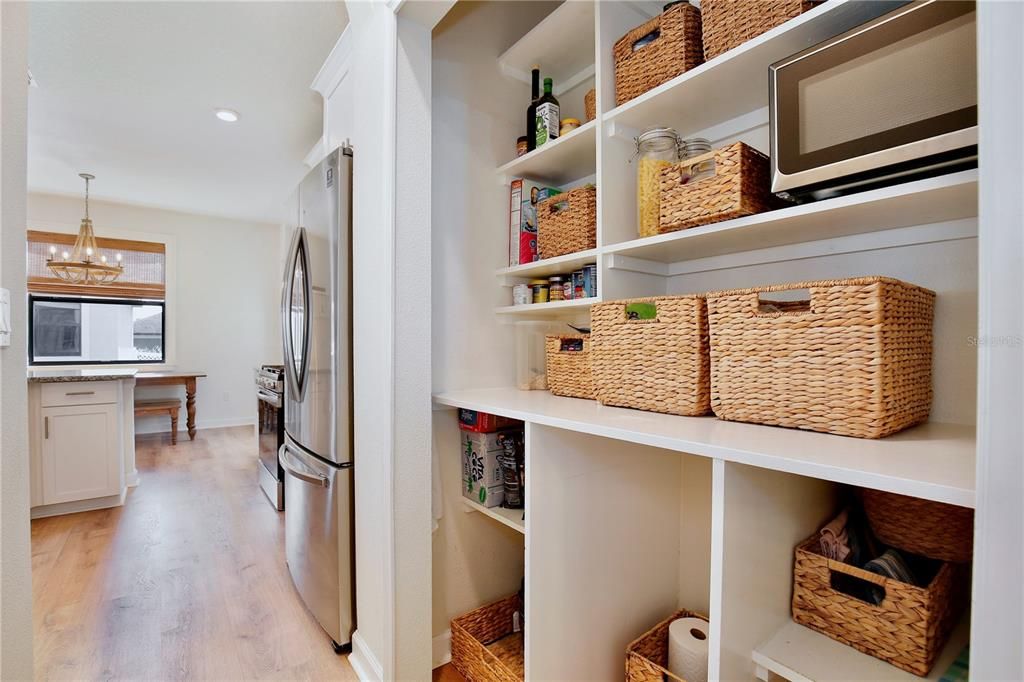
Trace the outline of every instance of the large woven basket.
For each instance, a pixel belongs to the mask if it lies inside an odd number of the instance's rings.
[[[469,682],[521,682],[524,678],[523,632],[513,633],[513,615],[520,607],[519,595],[514,595],[459,616],[451,621],[451,663]]]
[[[668,651],[669,627],[673,621],[680,618],[695,617],[708,621],[707,616],[686,610],[679,610],[628,645],[626,653],[626,682],[663,682],[668,679],[680,682],[688,682],[670,672],[667,667],[668,663]]]
[[[870,489],[861,489],[860,493],[864,509],[873,533],[884,543],[912,553],[940,560],[959,563],[970,562],[973,555],[973,535],[974,513],[973,509],[886,492]]]
[[[966,603],[969,591],[967,567],[944,562],[926,588],[897,581],[821,555],[818,534],[796,547],[792,609],[794,621],[916,675],[927,675],[946,641]],[[847,581],[866,581],[885,589],[885,597],[879,606],[833,588],[833,575],[843,575]]]
[[[893,279],[878,277],[789,284],[707,294],[711,342],[711,406],[721,419],[784,426],[866,438],[881,438],[928,419],[932,397],[932,329],[935,292]],[[808,289],[810,301],[761,302],[761,293]]]
[[[594,399],[594,386],[591,367],[591,343],[589,334],[578,334],[574,335],[547,335],[546,340],[546,371],[548,388],[552,394],[561,396]],[[582,339],[583,345],[582,350],[572,350],[565,348],[565,342],[574,339]]]
[[[824,0],[701,0],[704,58],[709,60],[811,9]]]
[[[596,247],[596,187],[588,186],[574,189],[554,196],[541,202],[537,207],[538,221],[538,251],[541,259],[549,258],[594,248]]]
[[[614,44],[613,51],[615,70],[616,104],[620,105],[702,63],[704,58],[701,36],[701,11],[687,2],[676,5],[627,33]],[[653,34],[656,36],[651,41],[636,47],[637,42]]]
[[[707,312],[704,299],[696,296],[671,296],[625,300],[594,304],[591,309],[592,329],[591,349],[592,367],[597,399],[603,404],[688,416],[704,415],[710,411],[710,398]],[[656,319],[628,319],[626,310],[629,303],[653,303],[656,307]]]
[[[774,207],[778,202],[770,192],[769,161],[765,155],[741,142],[733,144],[664,168],[660,171],[660,205],[659,232],[664,233],[722,221],[766,211]]]

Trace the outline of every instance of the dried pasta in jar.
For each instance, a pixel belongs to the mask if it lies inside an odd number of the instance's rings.
[[[679,161],[680,157],[680,144],[678,134],[670,128],[653,128],[642,133],[636,140],[638,157],[637,170],[637,202],[638,228],[639,236],[644,237],[659,234],[660,216],[660,176],[662,169]]]

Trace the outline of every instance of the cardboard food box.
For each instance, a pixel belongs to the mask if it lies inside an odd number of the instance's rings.
[[[509,266],[531,263],[538,260],[537,235],[537,205],[542,201],[560,193],[560,189],[548,187],[523,179],[514,179],[510,187],[509,252]]]
[[[504,451],[498,439],[499,433],[478,433],[463,431],[461,435],[462,488],[463,496],[486,507],[500,506],[504,497],[504,490],[501,467],[496,458]]]
[[[501,429],[517,425],[516,421],[511,419],[473,410],[463,409],[459,408],[459,425],[461,430],[482,433],[492,433]]]

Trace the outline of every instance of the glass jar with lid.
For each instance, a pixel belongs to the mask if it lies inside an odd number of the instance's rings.
[[[662,169],[681,160],[680,138],[673,128],[658,127],[646,130],[636,138],[637,154],[637,184],[638,230],[641,237],[653,236],[659,233],[660,211],[660,173]]]

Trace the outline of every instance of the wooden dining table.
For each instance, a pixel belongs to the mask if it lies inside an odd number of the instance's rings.
[[[196,410],[195,405],[195,400],[197,385],[197,379],[206,377],[206,373],[196,372],[166,371],[146,371],[135,374],[136,387],[143,387],[177,385],[184,385],[186,396],[187,429],[190,440],[194,440],[196,432],[195,419]]]

